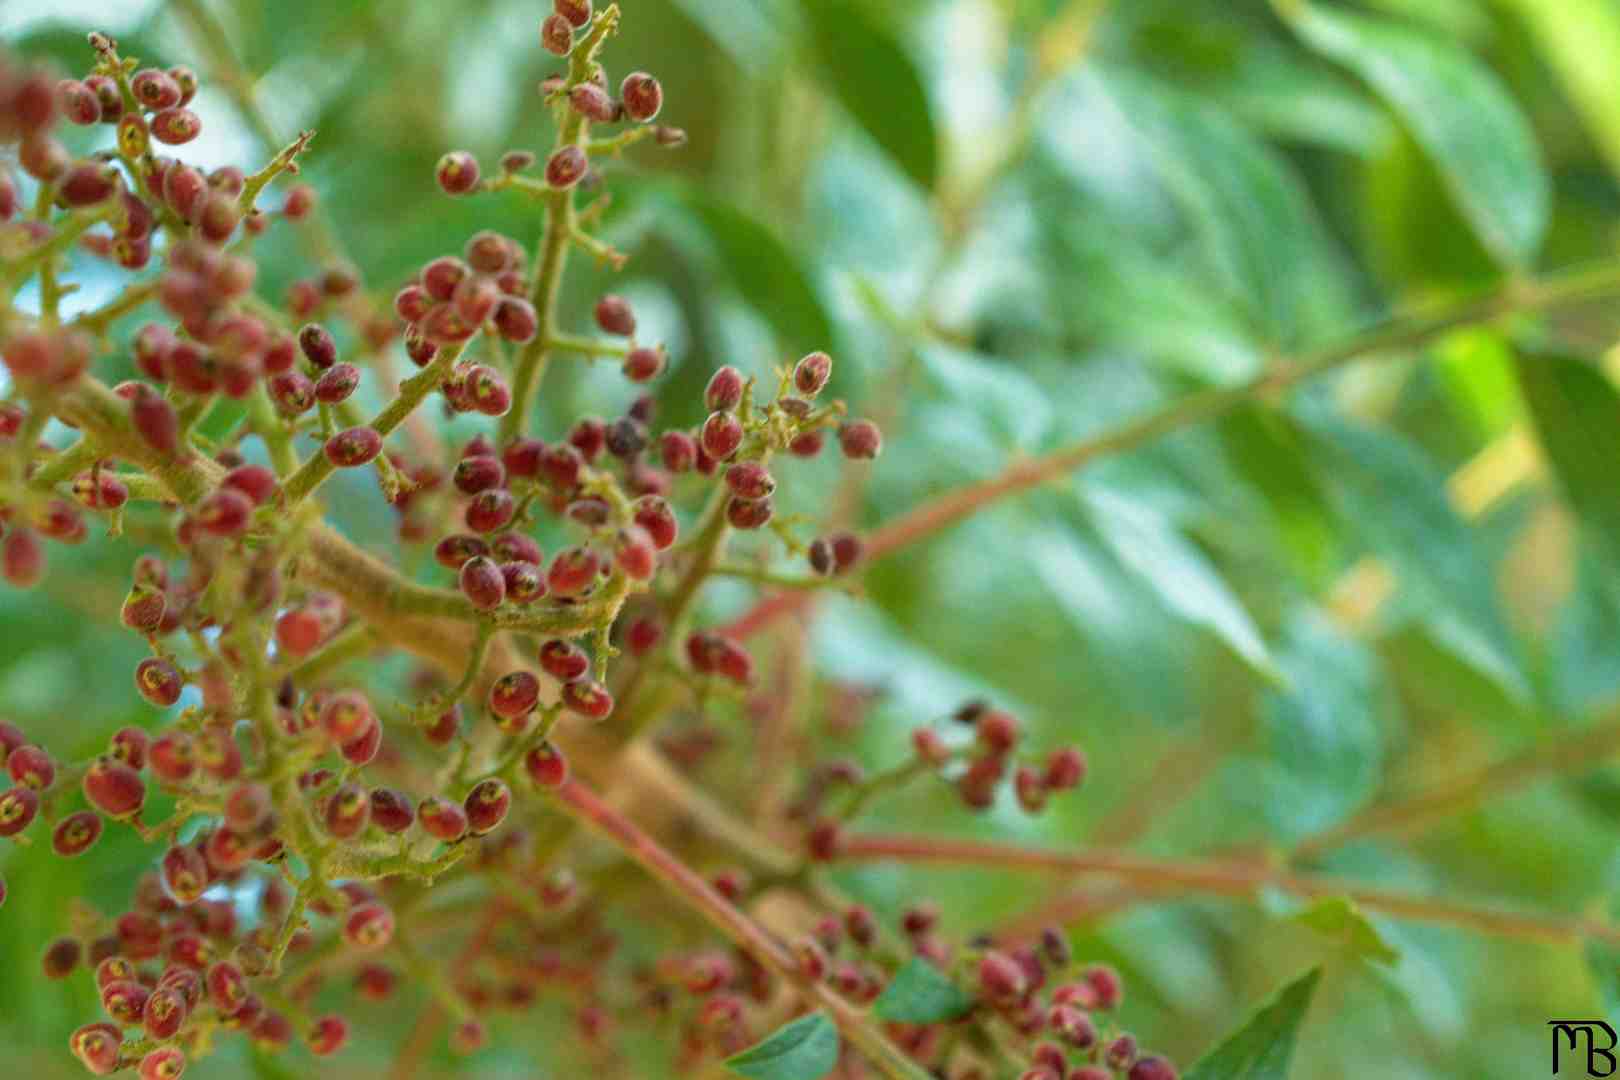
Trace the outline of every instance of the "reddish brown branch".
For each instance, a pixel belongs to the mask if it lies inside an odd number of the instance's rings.
[[[897,1049],[864,1013],[822,984],[807,979],[800,973],[789,950],[752,919],[725,899],[701,876],[579,781],[571,779],[555,793],[564,811],[606,837],[670,891],[778,977],[795,987],[808,1001],[826,1010],[849,1043],[861,1051],[884,1075],[896,1080],[927,1080],[927,1073]]]
[[[1192,893],[1248,898],[1266,886],[1306,899],[1346,896],[1366,909],[1409,920],[1458,927],[1505,938],[1563,944],[1591,939],[1620,944],[1620,928],[1594,920],[1509,911],[1413,895],[1320,876],[1293,874],[1259,862],[1235,860],[1171,860],[1116,850],[1060,851],[993,842],[899,835],[855,834],[842,839],[838,853],[839,861],[932,863],[1097,874],[1139,884]]]

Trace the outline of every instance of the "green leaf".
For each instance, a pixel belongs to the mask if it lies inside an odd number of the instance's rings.
[[[872,17],[870,5],[852,0],[806,0],[801,6],[825,77],[848,113],[912,180],[928,191],[936,185],[938,168],[938,138],[927,93],[917,67],[888,28]]]
[[[1302,38],[1318,51],[1356,72],[1392,107],[1441,172],[1455,201],[1486,247],[1503,264],[1520,267],[1533,261],[1548,220],[1549,186],[1529,124],[1497,78],[1458,46],[1391,21],[1333,11],[1320,6],[1299,4],[1291,17]]]
[[[1320,898],[1292,917],[1297,922],[1340,943],[1353,955],[1384,964],[1393,964],[1399,961],[1400,953],[1348,896]]]
[[[1155,590],[1165,607],[1187,622],[1210,631],[1262,676],[1275,682],[1283,679],[1250,617],[1202,552],[1174,528],[1167,518],[1144,504],[1101,489],[1085,494],[1093,525],[1121,563]]]
[[[1343,633],[1317,611],[1301,606],[1288,617],[1277,637],[1276,660],[1287,686],[1267,693],[1260,704],[1258,759],[1249,770],[1249,785],[1277,839],[1289,843],[1336,824],[1368,802],[1379,788],[1384,755],[1379,718],[1392,694],[1376,656],[1363,643]]]
[[[1187,1072],[1185,1080],[1286,1080],[1298,1032],[1321,974],[1316,968],[1282,989],[1241,1027],[1203,1057]]]
[[[743,298],[775,329],[785,346],[796,355],[833,344],[830,319],[807,273],[793,252],[764,224],[731,205],[713,199],[693,188],[680,192],[679,199],[701,225],[724,272]]]
[[[1448,501],[1444,475],[1416,448],[1392,433],[1353,427],[1328,413],[1306,410],[1319,474],[1339,505],[1341,518],[1355,526],[1364,541],[1392,566],[1411,604],[1437,640],[1517,700],[1526,701],[1530,694],[1519,652],[1500,610],[1491,565],[1477,537]]]
[[[1544,60],[1558,78],[1614,174],[1620,175],[1620,99],[1614,92],[1614,72],[1620,68],[1620,9],[1610,0],[1560,0],[1555,4],[1542,0],[1503,0],[1504,6],[1514,10],[1527,27]]]
[[[1620,395],[1598,367],[1567,355],[1519,355],[1516,365],[1519,381],[1541,444],[1559,485],[1596,551],[1620,565],[1620,479],[1614,471],[1620,459]]]
[[[831,1072],[838,1062],[839,1038],[835,1025],[824,1012],[817,1011],[785,1025],[756,1045],[727,1059],[725,1065],[739,1075],[756,1080],[817,1080]]]
[[[913,957],[895,976],[872,1007],[874,1014],[881,1019],[900,1023],[929,1024],[952,1020],[965,1014],[973,1005],[973,997],[962,990],[932,964],[919,957]]]
[[[1221,110],[1127,71],[1111,69],[1077,80],[1091,94],[1093,78],[1147,145],[1156,171],[1186,217],[1214,277],[1232,302],[1244,306],[1255,329],[1267,340],[1288,345],[1341,324],[1342,284],[1319,222],[1302,183],[1282,159]]]

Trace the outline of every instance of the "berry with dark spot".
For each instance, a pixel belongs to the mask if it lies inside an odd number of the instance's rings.
[[[446,842],[457,842],[466,835],[468,827],[468,817],[462,806],[439,796],[430,796],[421,802],[418,812],[418,820],[429,835]]]
[[[435,168],[435,177],[441,189],[449,195],[464,195],[475,189],[479,183],[480,171],[476,157],[465,151],[452,151],[442,155]],[[439,299],[449,299],[446,295]]]
[[[561,691],[561,701],[572,712],[592,720],[601,720],[611,714],[614,702],[612,696],[601,683],[584,679],[564,684]]]
[[[585,176],[589,166],[587,155],[583,149],[576,145],[567,145],[555,151],[547,161],[544,170],[546,182],[554,189],[563,190],[574,187]]]
[[[95,844],[103,832],[102,818],[92,811],[82,810],[68,815],[58,822],[52,833],[52,847],[56,854],[66,857],[72,857],[82,854]]]
[[[500,825],[509,810],[511,799],[511,791],[504,782],[496,778],[487,778],[476,785],[464,800],[463,808],[467,817],[469,831],[475,836],[489,834]]]
[[[39,796],[34,789],[26,787],[17,787],[0,794],[0,837],[8,837],[16,835],[25,829],[34,819],[38,812],[39,804]]]
[[[172,663],[160,657],[150,657],[138,663],[134,677],[136,688],[149,703],[160,708],[166,708],[176,703],[184,686],[184,679]]]
[[[648,122],[656,117],[662,107],[662,89],[657,79],[644,72],[632,72],[623,79],[620,89],[620,97],[627,115],[638,122]]]
[[[382,436],[370,427],[362,426],[348,429],[333,436],[324,444],[323,451],[328,461],[335,466],[342,468],[360,467],[371,462],[381,453],[383,444]]]

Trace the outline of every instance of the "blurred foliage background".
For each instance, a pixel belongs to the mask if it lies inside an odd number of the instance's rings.
[[[1381,316],[1614,255],[1620,196],[1620,1],[1396,0],[1314,7],[1232,0],[625,0],[624,31],[607,56],[611,79],[643,66],[665,82],[665,120],[690,132],[682,151],[637,150],[608,177],[610,240],[635,256],[618,276],[575,260],[565,303],[577,329],[610,281],[674,356],[659,398],[669,424],[697,421],[706,374],[724,361],[753,374],[823,344],[837,359],[835,393],[885,422],[889,444],[854,512],[868,526],[1006,465],[1344,341]],[[969,820],[946,791],[926,788],[878,807],[872,825],[1191,855],[1288,848],[1377,806],[1614,723],[1620,687],[1620,413],[1612,301],[1460,328],[1417,353],[1396,350],[1117,457],[992,509],[871,569],[868,604],[828,600],[814,623],[815,666],[826,679],[877,693],[864,725],[843,730],[828,692],[814,726],[817,748],[882,765],[906,754],[906,731],[981,693],[1020,711],[1041,746],[1079,740],[1093,762],[1087,791],[1033,820],[1009,805]],[[272,148],[230,95],[194,26],[198,7],[225,29],[277,138],[318,129],[305,172],[367,281],[382,293],[481,226],[531,238],[539,209],[516,195],[447,201],[431,183],[433,161],[460,146],[491,166],[501,150],[550,144],[535,84],[558,65],[537,47],[537,1],[6,0],[0,38],[83,72],[90,27],[118,36],[125,55],[198,68],[205,134],[185,155],[199,166],[261,162]],[[1138,903],[1074,926],[1077,951],[1118,964],[1131,986],[1125,1019],[1146,1041],[1188,1062],[1272,988],[1315,963],[1327,966],[1295,1062],[1295,1077],[1525,1077],[1546,1068],[1546,1018],[1609,1015],[1620,963],[1601,949],[1509,941],[1370,915],[1385,949],[1298,918],[1295,902],[1266,897]],[[1411,830],[1347,842],[1300,864],[1391,889],[1560,914],[1603,914],[1615,883],[1620,774],[1588,754],[1505,789],[1464,792]],[[127,574],[128,550],[101,541],[62,554],[40,591],[0,594],[0,707],[60,756],[81,757],[145,711],[126,682],[141,647],[111,619]],[[0,852],[12,894],[0,918],[0,1023],[12,1075],[74,1075],[65,1036],[96,1011],[87,985],[28,978],[73,893],[112,910],[150,853],[114,829],[91,858],[69,863],[14,845]],[[1047,883],[1013,873],[865,868],[842,873],[847,888],[886,912],[931,893],[961,935],[1018,917]],[[467,1072],[492,1077],[573,1074],[541,1019],[500,1021]],[[542,394],[551,432],[584,410],[613,416],[634,393],[614,368],[555,363]],[[418,1010],[416,1001],[362,1010],[347,1075],[379,1075]],[[359,479],[328,503],[350,533],[387,549],[391,514]],[[796,467],[783,509],[821,516],[835,508],[837,463]],[[311,264],[285,229],[261,244],[260,290],[276,296]],[[288,1075],[235,1047],[196,1069],[207,1075]],[[745,741],[711,781],[733,802],[749,793]],[[713,589],[715,619],[745,609],[749,587]],[[116,287],[86,266],[85,307]]]

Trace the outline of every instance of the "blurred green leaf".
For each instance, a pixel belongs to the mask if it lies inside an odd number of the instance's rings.
[[[1378,715],[1389,692],[1376,659],[1363,644],[1342,633],[1319,613],[1302,607],[1287,621],[1278,640],[1276,658],[1287,685],[1266,694],[1261,704],[1261,759],[1250,769],[1260,785],[1264,812],[1275,834],[1287,844],[1339,822],[1366,803],[1378,789],[1382,766],[1382,743]]]
[[[1284,162],[1224,113],[1192,97],[1123,70],[1105,69],[1098,77],[1115,99],[1117,107],[1151,149],[1155,167],[1187,217],[1213,275],[1234,302],[1246,308],[1255,332],[1271,342],[1290,345],[1339,321],[1333,311],[1339,284],[1327,271],[1331,265],[1322,231],[1302,185]]]
[[[1165,607],[1183,619],[1214,634],[1263,677],[1279,682],[1282,678],[1250,616],[1199,549],[1180,535],[1165,516],[1142,504],[1106,491],[1094,490],[1084,495],[1093,526],[1121,563],[1155,590]]]
[[[1294,24],[1309,45],[1358,73],[1393,107],[1439,168],[1457,202],[1488,249],[1503,263],[1517,267],[1532,263],[1548,219],[1549,185],[1530,126],[1498,79],[1459,46],[1391,21],[1334,11],[1318,4],[1292,6]]]
[[[1520,398],[1515,377],[1514,354],[1502,334],[1486,328],[1471,328],[1449,335],[1436,345],[1434,370],[1451,399],[1482,440],[1503,435],[1520,414]]]
[[[1512,10],[1528,29],[1544,60],[1557,76],[1615,175],[1620,176],[1620,98],[1614,91],[1614,73],[1620,69],[1620,8],[1611,0],[1559,0],[1554,4],[1543,0],[1502,0],[1502,5]]]
[[[844,108],[910,178],[926,190],[934,189],[938,171],[938,138],[926,89],[916,66],[889,28],[874,18],[869,5],[852,0],[804,0],[800,7],[809,25],[811,40],[825,77]]]
[[[1319,474],[1340,504],[1340,514],[1394,570],[1424,622],[1444,644],[1518,700],[1527,698],[1530,692],[1518,652],[1498,605],[1492,569],[1471,530],[1449,503],[1444,478],[1418,450],[1393,433],[1353,427],[1324,412],[1308,420]]]
[[[1396,963],[1400,958],[1400,951],[1393,946],[1350,898],[1341,896],[1318,899],[1303,910],[1292,916],[1293,920],[1337,942],[1353,956],[1387,965]]]
[[[873,1014],[886,1021],[919,1024],[939,1023],[955,1019],[963,1015],[974,1006],[974,998],[960,988],[931,963],[919,957],[912,957],[896,974],[872,1006]]]
[[[1199,1060],[1186,1074],[1186,1080],[1287,1080],[1298,1032],[1320,977],[1321,969],[1316,969],[1286,986],[1256,1012],[1247,1022]]]
[[[836,1027],[824,1012],[817,1011],[787,1024],[758,1044],[727,1059],[725,1065],[733,1071],[752,1080],[817,1080],[831,1072],[838,1062],[839,1038]]]
[[[1521,353],[1517,359],[1517,373],[1540,443],[1568,503],[1580,521],[1584,534],[1614,566],[1620,567],[1620,476],[1615,471],[1620,459],[1620,394],[1597,366],[1567,355]]]
[[[693,188],[679,191],[679,202],[699,221],[728,280],[754,309],[777,331],[786,347],[797,355],[828,346],[832,341],[831,322],[800,260],[766,225],[733,206]]]

